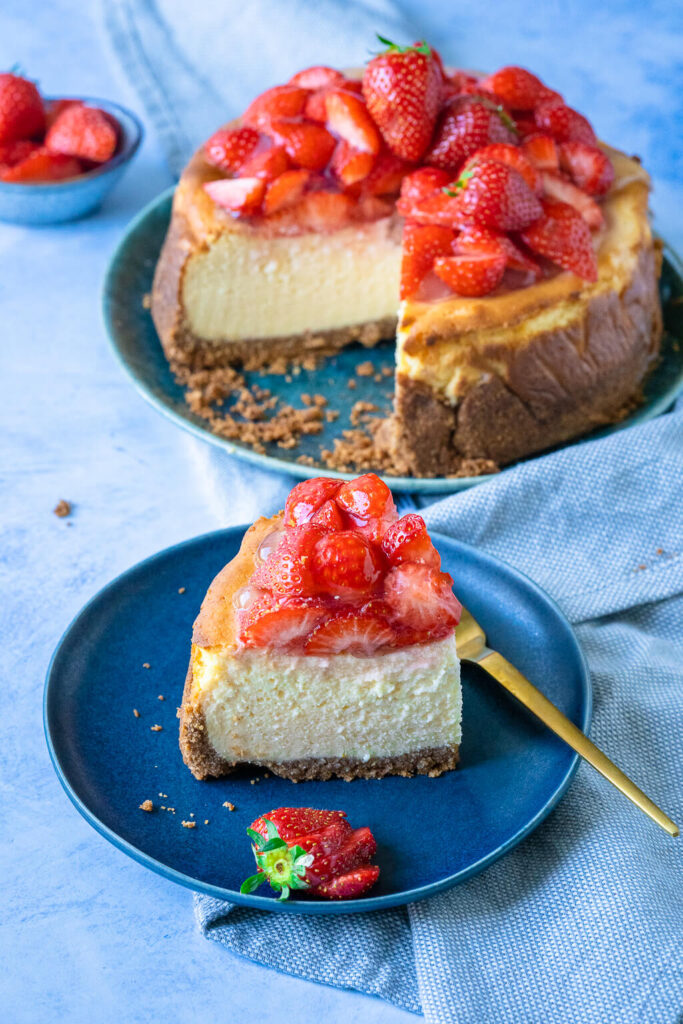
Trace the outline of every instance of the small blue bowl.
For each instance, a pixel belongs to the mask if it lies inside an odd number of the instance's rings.
[[[76,177],[52,183],[20,183],[0,182],[0,220],[27,225],[48,225],[74,220],[91,213],[98,208],[106,195],[117,182],[134,156],[142,140],[144,132],[141,122],[132,112],[113,102],[87,97],[77,97],[89,105],[99,107],[117,120],[121,135],[118,149],[112,158],[100,167],[95,168]]]

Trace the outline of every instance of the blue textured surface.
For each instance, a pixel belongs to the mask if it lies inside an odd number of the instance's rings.
[[[144,404],[112,359],[100,315],[101,283],[112,251],[136,212],[172,183],[156,135],[144,117],[147,134],[138,157],[95,216],[69,225],[31,229],[0,224],[2,343],[0,348],[2,533],[0,546],[2,667],[0,728],[3,910],[0,932],[2,1018],[13,1024],[151,1024],[196,1024],[199,1015],[219,1024],[251,1021],[257,999],[259,1024],[296,1021],[300,1024],[408,1024],[416,1018],[392,1005],[275,973],[203,939],[195,927],[190,894],[123,856],[94,832],[69,803],[51,767],[42,729],[41,697],[47,663],[65,627],[88,598],[129,565],[176,541],[280,508],[292,479],[240,463],[178,429]],[[540,976],[543,1022],[571,1021],[571,979],[583,976],[595,991],[605,986],[604,964],[623,962],[634,978],[633,944],[650,925],[654,950],[681,938],[672,921],[662,930],[659,903],[675,908],[681,892],[668,869],[676,852],[634,812],[613,819],[614,798],[582,768],[566,799],[532,840],[543,882],[533,891],[528,842],[471,883],[482,915],[468,917],[463,886],[453,890],[455,931],[463,943],[453,967],[469,987],[470,1019],[479,1024],[491,1003],[490,981],[498,969],[509,992],[518,991],[521,966]],[[604,137],[629,152],[638,152],[656,180],[653,204],[659,228],[677,250],[683,250],[681,187],[681,5],[670,1],[647,5],[621,0],[534,5],[520,2],[445,5],[435,0],[409,0],[404,9],[450,60],[484,67],[514,60],[538,69],[590,115]],[[580,627],[605,697],[620,692],[624,700],[601,726],[597,701],[595,740],[607,745],[622,741],[641,786],[651,781],[661,757],[651,737],[668,736],[681,703],[670,685],[680,679],[681,608],[651,641],[652,618],[668,614],[662,600],[622,623],[601,621]],[[98,3],[62,0],[39,4],[5,0],[0,13],[0,67],[20,62],[48,94],[109,96],[140,113],[140,102],[104,44]],[[554,820],[576,848],[587,835],[586,872],[609,850],[614,860],[613,883],[589,893],[603,926],[585,918],[564,948],[556,934],[568,913],[558,891],[582,910],[575,887],[556,879]],[[679,500],[640,524],[632,547],[618,556],[625,573],[656,560],[653,548],[680,549]],[[465,493],[457,499],[461,537],[500,552],[505,546],[494,503],[486,517]],[[526,959],[515,960],[515,943],[501,941],[497,965],[484,972],[477,941],[507,918]],[[648,450],[656,456],[663,442],[650,424],[639,470],[628,467],[650,492]],[[529,899],[543,905],[543,892],[555,882],[555,898],[539,930],[529,918]],[[522,526],[537,567],[543,552],[534,553],[537,504],[530,500]],[[62,496],[76,504],[72,520],[58,521],[50,511]],[[632,576],[642,582],[675,572],[675,561]],[[652,880],[634,901],[624,880],[630,874]],[[651,957],[644,957],[637,976],[656,992]],[[401,953],[406,974],[413,970],[414,944],[409,932]],[[601,536],[614,540],[615,501],[601,528]],[[575,535],[562,531],[554,543],[559,553],[576,545]],[[213,34],[225,56],[230,14]],[[509,477],[502,504],[516,509],[515,477]],[[282,944],[279,932],[264,938],[264,960]],[[608,991],[623,1004],[637,991],[625,984]],[[555,960],[542,959],[549,933],[556,936]],[[251,931],[245,927],[237,951],[251,955]],[[681,1011],[653,1014],[648,1021],[670,1023]],[[498,1024],[517,1024],[532,1012],[513,1017],[500,1012]],[[632,999],[632,1022],[642,1024],[641,1002]],[[633,741],[651,756],[643,765],[633,753]],[[623,922],[622,943],[612,942],[614,923]],[[332,934],[324,947],[348,950]],[[593,824],[575,823],[582,808]],[[631,646],[623,672],[616,661]],[[664,771],[654,796],[666,793]],[[598,546],[590,559],[602,573]],[[560,494],[563,474],[558,473],[552,489]],[[592,1016],[597,1021],[615,1019],[610,1012]],[[654,585],[647,601],[662,597]],[[521,549],[514,561],[527,566]],[[426,915],[431,900],[417,905]]]
[[[463,739],[460,768],[439,777],[293,783],[246,768],[224,779],[199,783],[183,764],[178,745],[175,703],[187,670],[189,639],[198,604],[216,573],[237,553],[244,531],[239,528],[205,536],[169,549],[125,573],[94,598],[69,628],[54,658],[46,684],[45,721],[55,766],[75,805],[99,831],[130,855],[175,881],[238,904],[269,910],[326,914],[383,909],[431,896],[481,871],[532,831],[558,802],[576,768],[579,756],[534,720],[477,667],[463,663]],[[445,569],[453,576],[457,594],[482,624],[493,647],[503,653],[580,727],[587,730],[590,719],[590,685],[583,659],[567,620],[540,589],[503,563],[447,538],[434,535]],[[269,895],[241,896],[238,887],[254,866],[244,829],[267,808],[294,805],[344,808],[355,828],[368,823],[378,842],[379,883],[364,900],[341,902],[300,897],[284,903]],[[425,842],[424,827],[428,821],[439,830],[439,843]],[[149,797],[157,807],[153,813],[140,812],[138,804]],[[198,825],[193,831],[179,825],[192,812]],[[234,802],[238,811],[226,814],[225,800]],[[175,808],[175,815],[159,809],[161,802]]]
[[[116,118],[121,130],[120,142],[117,153],[105,164],[75,178],[55,183],[27,184],[0,182],[0,220],[16,223],[36,226],[67,222],[86,216],[98,208],[105,197],[118,181],[137,152],[143,136],[143,125],[132,112],[113,102],[92,97],[79,97],[92,106],[97,106]]]
[[[357,344],[288,379],[280,374],[245,373],[245,380],[268,390],[283,401],[302,409],[302,394],[322,394],[340,415],[334,423],[323,422],[321,434],[303,435],[294,449],[282,450],[275,441],[265,444],[266,454],[256,453],[250,445],[216,436],[205,421],[191,411],[165,357],[150,314],[143,301],[152,288],[154,269],[170,218],[172,195],[171,189],[149,205],[131,225],[113,255],[105,281],[103,300],[105,322],[116,356],[144,397],[160,412],[185,429],[237,457],[262,467],[304,478],[322,474],[351,480],[355,474],[332,471],[320,460],[320,451],[333,448],[334,440],[353,427],[351,416],[355,402],[366,401],[385,414],[391,411],[394,358],[393,340],[368,350]],[[680,316],[680,303],[683,290],[679,259],[669,251],[661,285],[666,327],[660,362],[644,384],[644,403],[619,423],[591,432],[585,440],[593,440],[659,415],[673,403],[683,384],[683,327]],[[394,490],[428,494],[456,492],[492,479],[488,474],[476,477],[383,477]],[[372,363],[374,374],[358,377],[355,368],[361,361]],[[316,461],[312,466],[296,462],[301,454]],[[345,387],[349,378],[357,382],[354,391]],[[389,378],[381,373],[387,368]]]

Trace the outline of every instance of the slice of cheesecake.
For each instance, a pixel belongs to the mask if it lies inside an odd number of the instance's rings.
[[[456,767],[461,733],[460,673],[454,631],[460,612],[450,576],[440,570],[440,558],[419,515],[410,514],[399,519],[389,489],[373,474],[349,483],[319,478],[296,485],[282,514],[258,521],[247,531],[239,552],[211,584],[194,627],[191,658],[180,714],[180,744],[185,762],[197,778],[222,775],[241,764],[256,764],[290,780],[376,778],[391,774],[439,773]]]

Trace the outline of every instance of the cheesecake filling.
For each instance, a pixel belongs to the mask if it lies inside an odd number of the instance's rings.
[[[293,236],[249,237],[237,232],[224,232],[211,245],[192,256],[187,265],[183,285],[183,301],[186,320],[194,335],[210,341],[233,341],[279,337],[337,329],[395,317],[400,274],[401,248],[395,218],[385,218],[371,223],[350,227],[328,234],[312,234]]]
[[[208,740],[217,753],[228,761],[280,763],[310,758],[314,750],[316,759],[347,758],[363,761],[459,744],[461,736],[461,702],[460,671],[454,633],[435,643],[406,647],[371,658],[339,653],[333,657],[297,655],[269,649],[194,648],[193,677],[204,716]]]

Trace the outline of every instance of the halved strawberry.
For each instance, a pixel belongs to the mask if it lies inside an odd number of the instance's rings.
[[[540,171],[559,171],[559,152],[554,139],[549,135],[543,133],[535,132],[524,139],[521,145],[522,151],[529,161]]]
[[[284,526],[294,526],[308,522],[324,503],[335,497],[342,485],[342,481],[331,478],[318,477],[301,481],[290,492],[286,502],[284,513]]]
[[[407,222],[403,229],[400,293],[401,300],[411,297],[418,291],[423,280],[432,269],[436,258],[452,254],[455,231],[449,227],[434,225],[424,225]]]
[[[257,177],[268,183],[273,181],[290,169],[290,161],[283,146],[274,145],[269,148],[253,155],[246,159],[239,171],[241,177]]]
[[[331,90],[326,96],[327,126],[332,131],[356,150],[376,155],[381,149],[381,137],[362,98],[342,90]]]
[[[505,253],[508,267],[525,272],[529,272],[538,275],[541,269],[538,263],[534,260],[515,243],[509,235],[474,225],[468,225],[462,230],[457,239],[456,250],[461,252],[484,251],[493,251],[493,242],[501,247]]]
[[[259,142],[260,134],[254,128],[242,127],[233,130],[219,129],[204,143],[204,151],[207,161],[225,171],[234,173],[238,172]]]
[[[313,595],[316,589],[310,569],[310,562],[314,547],[323,535],[323,530],[311,523],[306,523],[286,530],[276,548],[269,556],[254,572],[249,582],[250,586],[269,591],[275,594],[286,594],[300,596]]]
[[[315,90],[330,87],[343,86],[345,79],[344,75],[339,71],[330,67],[324,66],[313,66],[297,73],[289,79],[289,84],[310,90]]]
[[[516,140],[514,122],[503,108],[496,105],[491,99],[481,96],[460,96],[451,101],[440,116],[433,139],[424,158],[424,162],[451,172],[458,171],[464,161],[481,148],[492,143],[511,143]]]
[[[306,119],[324,124],[327,119],[326,97],[329,90],[328,88],[322,88],[314,91],[309,94],[304,109],[304,115]]]
[[[380,579],[383,567],[381,553],[356,530],[344,530],[327,534],[317,541],[313,550],[310,565],[312,576],[319,591],[333,596],[358,600],[373,593]]]
[[[269,184],[263,202],[263,211],[266,216],[293,205],[297,203],[301,197],[311,176],[311,172],[303,169],[283,172]]]
[[[385,150],[377,156],[373,167],[364,182],[364,189],[368,194],[377,196],[392,195],[398,192],[406,176],[412,169],[413,165]]]
[[[324,502],[311,518],[311,523],[315,524],[329,532],[336,532],[345,529],[345,524],[340,511],[334,500],[331,499]]]
[[[444,636],[458,623],[462,608],[452,590],[453,581],[449,574],[426,565],[404,563],[391,569],[386,577],[384,585],[384,598],[391,608],[398,623],[412,629],[431,634],[438,629]]]
[[[359,528],[375,520],[381,521],[386,526],[398,518],[391,491],[383,481],[374,473],[368,473],[342,484],[335,498],[338,505]]]
[[[306,638],[329,614],[329,607],[322,599],[301,597],[275,596],[268,595],[256,600],[246,611],[238,613],[240,642],[249,647],[262,647],[278,649],[297,647],[305,642]]]
[[[83,106],[83,100],[67,98],[62,98],[45,102],[45,118],[46,132],[50,128],[62,111],[73,105]]]
[[[540,130],[549,134],[558,142],[563,142],[571,140],[581,141],[594,146],[597,141],[594,131],[588,120],[582,115],[569,106],[565,105],[561,99],[551,98],[540,103],[534,113],[534,119]]]
[[[362,88],[369,112],[391,151],[406,160],[417,161],[422,157],[430,141],[441,100],[442,80],[441,70],[429,47],[424,42],[408,47],[400,47],[379,36],[378,39],[389,47],[386,51],[376,56],[368,63],[363,77]]]
[[[305,653],[309,655],[327,656],[333,654],[347,653],[359,656],[371,656],[379,649],[393,647],[396,641],[396,633],[383,616],[364,610],[358,611],[352,610],[335,616],[320,624],[306,642]]]
[[[493,252],[473,251],[446,257],[438,257],[434,263],[434,272],[454,293],[468,297],[478,297],[488,294],[496,288],[502,279],[506,264],[506,257],[501,247]]]
[[[601,208],[590,196],[564,177],[548,172],[543,172],[543,185],[545,194],[550,200],[569,204],[579,212],[591,229],[596,230],[604,224],[604,218]]]
[[[49,152],[45,147],[41,146],[32,151],[24,159],[3,171],[0,175],[0,180],[14,183],[37,182],[48,182],[62,180],[74,177],[83,172],[83,166],[77,158],[62,154]]]
[[[323,883],[315,889],[315,893],[332,899],[347,899],[359,897],[374,885],[379,877],[380,871],[379,867],[375,865],[365,865],[346,874],[334,877],[328,882]]]
[[[331,167],[335,175],[344,186],[351,186],[366,179],[372,170],[375,158],[371,152],[357,150],[345,140],[341,139],[336,148],[331,163]]]
[[[356,213],[356,204],[350,196],[336,191],[312,191],[305,194],[298,205],[297,210],[298,220],[301,227],[315,233],[334,232],[347,225],[354,217]]]
[[[309,94],[308,90],[295,85],[287,84],[270,88],[254,99],[242,116],[242,124],[258,129],[266,131],[273,121],[289,118],[294,118],[302,114]]]
[[[559,147],[560,155],[560,164],[563,170],[569,173],[576,185],[581,189],[594,196],[601,196],[606,193],[614,182],[615,174],[613,164],[607,155],[598,147],[589,145],[583,142],[574,140],[561,143]]]
[[[531,223],[541,215],[542,209],[540,203],[523,178],[513,167],[495,161],[478,158],[449,189],[449,193],[456,197],[460,212],[479,225],[501,231],[516,231]]]
[[[248,215],[258,212],[265,194],[266,184],[262,179],[255,177],[222,179],[205,183],[203,187],[216,204],[231,211]]]
[[[104,163],[112,157],[118,144],[118,130],[112,118],[103,110],[89,106],[71,104],[59,114],[45,136],[45,145],[49,151],[99,163]]]
[[[573,272],[588,281],[595,282],[598,275],[596,258],[591,234],[587,223],[574,207],[562,202],[544,202],[543,207],[543,214],[541,218],[522,232],[522,238],[532,250],[546,257],[564,269]]]
[[[440,570],[441,562],[439,554],[432,543],[423,518],[415,513],[408,513],[400,518],[389,527],[382,540],[382,548],[391,566],[407,562],[414,562],[428,565]]]
[[[426,199],[440,192],[452,180],[452,176],[443,169],[432,167],[423,167],[413,171],[404,178],[401,186],[400,197],[397,204],[397,210],[403,217],[411,217],[417,205]]]
[[[492,143],[477,151],[472,160],[489,159],[498,161],[512,167],[520,173],[535,195],[539,195],[542,191],[542,180],[539,171],[528,159],[520,147],[509,143]]]
[[[532,111],[542,100],[559,97],[557,93],[547,88],[537,76],[522,67],[514,66],[506,66],[479,82],[480,88],[491,91],[503,101],[509,109],[517,111]]]
[[[270,123],[267,131],[276,142],[284,147],[290,159],[296,166],[314,171],[321,171],[331,159],[336,143],[334,137],[321,125],[310,122],[292,122],[277,120]]]
[[[294,841],[299,837],[324,829],[330,825],[342,821],[347,827],[347,834],[351,832],[351,827],[346,820],[346,812],[325,810],[306,807],[280,807],[265,814],[258,818],[251,824],[250,828],[266,838],[267,833],[266,818],[273,823],[282,839],[286,842]]]
[[[40,144],[31,140],[21,139],[0,146],[0,173],[14,166],[24,160],[34,152],[40,148]]]

